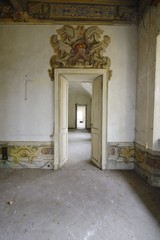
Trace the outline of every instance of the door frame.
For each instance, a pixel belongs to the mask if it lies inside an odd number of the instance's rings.
[[[66,68],[60,69],[54,69],[54,170],[58,170],[61,166],[60,167],[59,156],[59,124],[60,120],[59,113],[59,92],[58,85],[59,87],[58,81],[60,76],[62,76],[66,79],[67,74],[74,74],[72,75],[80,74],[93,75],[93,77],[97,76],[102,76],[103,81],[102,92],[103,93],[102,100],[102,146],[101,150],[102,156],[101,170],[105,170],[107,167],[107,131],[108,121],[107,123],[108,115],[108,88],[109,74],[109,70],[107,69],[75,69],[77,68],[71,69]],[[85,81],[80,81],[83,82]]]

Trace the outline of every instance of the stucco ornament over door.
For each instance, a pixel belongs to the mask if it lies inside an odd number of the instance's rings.
[[[110,37],[106,35],[103,35],[103,30],[96,26],[93,26],[86,28],[82,26],[73,27],[73,26],[66,25],[61,28],[57,30],[58,35],[52,35],[51,40],[51,44],[54,50],[54,54],[50,60],[51,70],[48,71],[52,80],[54,79],[54,68],[80,68],[105,69],[105,68],[109,70],[109,75],[111,76],[110,66],[111,62],[109,57],[104,56],[105,51],[108,46],[110,42]]]

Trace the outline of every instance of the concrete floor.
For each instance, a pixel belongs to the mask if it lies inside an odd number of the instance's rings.
[[[70,143],[69,148],[70,160],[61,170],[54,172],[51,170],[18,170],[0,169],[0,240],[92,240],[160,240],[160,189],[151,187],[137,176],[134,171],[101,171],[89,163],[90,149],[83,145],[83,150],[78,148],[80,141],[89,145],[89,139],[90,137],[88,133],[84,134],[79,133],[78,138],[74,132],[70,136]],[[79,161],[75,162],[73,149],[76,150]],[[10,206],[7,201],[14,201]],[[86,154],[82,153],[86,148]],[[78,144],[76,149],[75,141]]]

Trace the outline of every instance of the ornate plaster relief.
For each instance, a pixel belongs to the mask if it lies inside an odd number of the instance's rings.
[[[83,26],[79,26],[75,27],[68,25],[66,25],[61,28],[57,30],[58,35],[52,35],[51,40],[51,44],[53,48],[55,53],[50,60],[51,70],[48,71],[52,80],[54,77],[54,68],[85,68],[92,69],[90,68],[97,69],[109,69],[111,62],[109,57],[103,55],[110,42],[110,37],[106,35],[102,36],[103,32],[99,27],[93,26],[86,28]],[[111,77],[111,70],[110,75]]]

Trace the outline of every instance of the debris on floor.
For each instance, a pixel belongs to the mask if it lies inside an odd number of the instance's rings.
[[[7,202],[8,205],[10,205],[14,204],[14,202],[10,200],[10,201]]]

